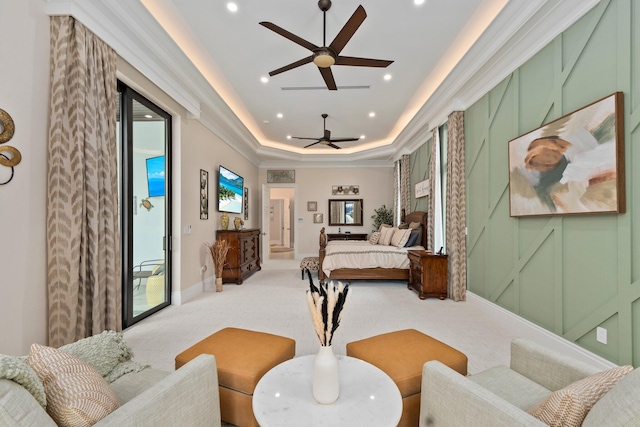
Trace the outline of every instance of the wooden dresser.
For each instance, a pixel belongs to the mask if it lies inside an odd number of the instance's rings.
[[[328,241],[335,240],[358,240],[362,241],[367,240],[368,236],[366,233],[328,233],[327,235],[327,239]]]
[[[224,283],[231,283],[242,284],[244,280],[253,273],[261,269],[260,260],[260,229],[243,229],[241,230],[217,230],[217,240],[228,240],[230,247],[226,259],[222,277]]]
[[[423,250],[409,250],[408,255],[410,263],[409,278],[408,288],[416,290],[420,299],[425,299],[428,297],[436,297],[442,300],[447,297],[448,269],[448,259],[447,255],[436,255],[432,252]]]

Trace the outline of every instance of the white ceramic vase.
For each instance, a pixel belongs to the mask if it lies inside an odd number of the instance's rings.
[[[313,396],[318,403],[323,404],[332,404],[338,399],[339,393],[338,359],[334,354],[331,345],[327,346],[321,346],[317,354],[314,359],[313,366]]]

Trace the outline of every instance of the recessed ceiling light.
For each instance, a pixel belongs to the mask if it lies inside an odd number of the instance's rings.
[[[281,113],[277,113],[277,118],[283,118],[283,114]]]
[[[375,115],[375,112],[370,112],[369,115],[369,117],[375,117],[376,113]]]
[[[365,135],[361,135],[360,138],[361,139],[365,139]]]
[[[414,0],[414,4],[417,5],[421,5],[426,1],[424,0]]]
[[[228,3],[227,4],[227,9],[232,12],[236,12],[238,9],[238,7],[236,3],[230,2]]]
[[[150,119],[152,118],[152,115],[148,114],[147,114],[143,117]]]
[[[287,135],[286,137],[287,139],[291,139],[293,137],[291,135]]]
[[[260,78],[260,81],[263,83],[267,83],[269,81],[268,78],[263,76],[263,77]]]
[[[383,78],[385,78],[383,79],[387,81],[391,80],[392,76],[391,74],[385,74]]]

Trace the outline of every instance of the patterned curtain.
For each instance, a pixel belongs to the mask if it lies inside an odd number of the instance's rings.
[[[400,168],[400,212],[403,208],[407,214],[411,212],[411,180],[410,159],[410,155],[402,155],[401,159]]]
[[[429,170],[429,187],[430,185],[429,198],[428,223],[427,249],[433,250],[434,246],[436,199],[435,197],[436,191],[436,182],[435,178],[436,174],[436,170],[438,138],[438,129],[437,127],[432,130]]]
[[[116,120],[117,112],[116,53],[74,18],[66,16],[54,16],[50,19],[51,55],[50,120],[48,152],[47,252],[48,266],[49,345],[57,347],[100,332],[107,329],[122,330],[120,241],[118,217]]]
[[[454,111],[449,116],[448,122],[449,126],[447,173],[447,194],[446,227],[449,280],[448,296],[455,301],[466,301],[466,242],[465,229],[466,225],[465,216],[466,205],[465,196],[465,155],[464,124],[464,111]]]
[[[394,192],[393,197],[393,210],[394,224],[397,225],[399,224],[401,220],[399,217],[399,206],[398,201],[400,189],[399,187],[400,183],[399,182],[400,160],[397,160],[394,164],[393,175],[394,189],[393,187]]]

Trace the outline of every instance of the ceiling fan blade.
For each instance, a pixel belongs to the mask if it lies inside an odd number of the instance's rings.
[[[330,67],[324,68],[322,68],[318,67],[319,70],[329,90],[337,90],[337,87],[331,70]]]
[[[358,138],[337,138],[335,139],[331,139],[330,142],[346,142],[357,141],[360,139]]]
[[[270,77],[281,73],[298,67],[302,65],[304,65],[313,61],[313,56],[309,56],[300,60],[287,65],[277,69],[270,72],[269,73]]]
[[[395,61],[374,59],[343,56],[338,56],[334,65],[358,66],[369,67],[379,67],[383,68],[389,65]]]
[[[310,140],[319,141],[319,138],[315,138],[301,137],[296,137],[292,136],[291,138],[294,139],[306,140]]]
[[[310,144],[302,148],[307,148],[317,144],[321,142],[319,141],[318,140],[317,142]]]
[[[317,46],[286,30],[270,22],[260,22],[259,24],[275,32],[284,37],[305,48],[312,51],[319,48]]]
[[[329,146],[336,149],[340,149],[342,148],[338,146],[331,143],[328,143],[330,144],[326,144]]]
[[[360,5],[338,34],[331,43],[329,47],[334,50],[336,54],[339,54],[357,30],[367,16],[364,8]]]

